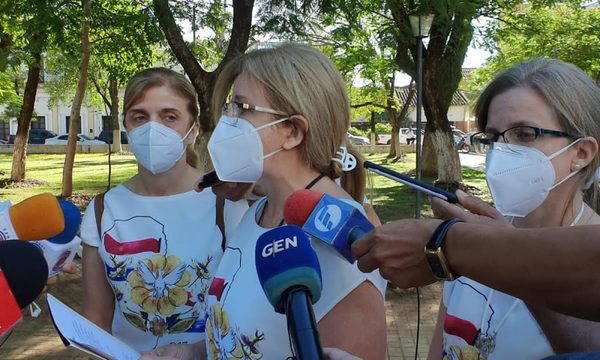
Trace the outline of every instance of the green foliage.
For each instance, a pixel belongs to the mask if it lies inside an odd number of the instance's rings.
[[[595,79],[600,76],[600,14],[600,8],[590,9],[584,9],[576,5],[571,4],[554,7],[528,7],[517,13],[505,13],[491,28],[489,33],[494,54],[485,68],[478,69],[469,88],[473,91],[480,91],[492,79],[495,74],[520,62],[539,57],[550,57],[575,64]]]
[[[375,124],[375,129],[377,134],[391,134],[392,132],[392,125],[389,123],[381,123],[379,122]]]
[[[362,136],[369,137],[369,130],[367,130],[363,131],[359,129],[354,127],[350,127],[348,130],[349,133],[356,136]]]
[[[4,72],[0,72],[0,106],[3,106],[5,109],[3,113],[0,113],[0,119],[6,120],[17,117],[22,104],[22,97],[17,92],[18,88],[22,88],[23,76],[17,72],[12,68],[8,68]]]

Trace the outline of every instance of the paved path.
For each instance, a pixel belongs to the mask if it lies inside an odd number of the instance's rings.
[[[484,172],[485,170],[485,161],[486,157],[483,155],[472,153],[459,153],[460,161],[462,166],[465,167]]]
[[[39,318],[34,319],[27,315],[11,336],[0,348],[0,359],[63,360],[92,359],[80,351],[70,348],[65,348],[50,322],[45,299],[37,302],[43,310]],[[417,321],[416,291],[412,289],[404,292],[387,291],[386,308],[388,334],[388,359],[414,359]],[[440,283],[420,289],[421,307],[421,321],[419,347],[419,359],[425,359],[435,323],[441,288]],[[63,275],[59,286],[52,289],[51,293],[76,311],[81,312],[81,273],[73,275]]]

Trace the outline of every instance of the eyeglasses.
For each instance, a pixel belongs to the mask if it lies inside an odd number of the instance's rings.
[[[537,139],[538,136],[543,135],[548,135],[556,137],[564,137],[577,138],[577,136],[562,131],[526,126],[517,126],[508,129],[502,132],[496,132],[484,131],[476,133],[471,136],[471,144],[489,146],[498,141],[501,136],[505,143],[528,146]]]
[[[237,118],[241,115],[244,110],[261,112],[279,115],[285,116],[288,115],[280,111],[265,107],[248,104],[235,101],[230,101],[224,105],[223,110],[222,108],[222,113],[228,116]]]

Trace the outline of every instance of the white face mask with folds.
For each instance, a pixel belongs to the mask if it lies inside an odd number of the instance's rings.
[[[264,154],[262,142],[258,131],[282,122],[288,119],[288,117],[283,118],[255,128],[251,123],[244,119],[222,115],[208,143],[208,150],[215,170],[220,180],[230,182],[253,183],[257,181],[262,177],[263,171],[263,163],[265,159],[279,152],[284,149],[276,150],[268,154]]]
[[[191,132],[194,127],[193,125],[182,139],[178,132],[156,121],[148,121],[148,122],[128,132],[129,143],[131,151],[133,152],[138,162],[145,168],[155,175],[165,172],[172,168],[181,158],[185,152],[185,146],[184,141]]]
[[[565,147],[548,156],[536,148],[497,142],[493,144],[492,150],[488,153],[486,161],[486,178],[496,209],[505,216],[524,217],[540,206],[546,199],[550,191],[577,174],[580,170],[573,171],[555,185],[556,177],[551,160],[558,156],[580,140],[578,139]]]

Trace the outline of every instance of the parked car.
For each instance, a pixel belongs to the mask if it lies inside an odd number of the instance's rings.
[[[381,145],[389,145],[391,142],[392,135],[390,134],[377,134],[376,143],[376,144]]]
[[[77,145],[106,145],[106,143],[100,140],[90,138],[85,135],[77,134]],[[45,144],[50,145],[67,145],[68,139],[68,134],[57,136],[45,140]]]
[[[409,144],[409,139],[415,139],[410,141],[410,143],[416,143],[416,136],[414,136],[417,132],[417,128],[412,128],[412,132],[414,137],[409,138],[409,128],[401,128],[399,134],[399,140],[400,144]],[[423,141],[422,142],[423,139],[424,129],[425,128],[421,129],[421,144]]]
[[[44,144],[46,139],[58,136],[57,134],[49,130],[43,129],[30,129],[29,134],[29,143],[34,144]]]
[[[357,136],[353,135],[348,132],[347,133],[347,138],[350,142],[351,144],[356,145],[370,145],[370,141],[368,138],[361,136]]]
[[[111,130],[102,130],[101,133],[95,138],[109,144],[112,144],[113,140],[113,131]],[[121,143],[124,144],[128,144],[128,142],[127,135],[125,131],[121,131]]]

